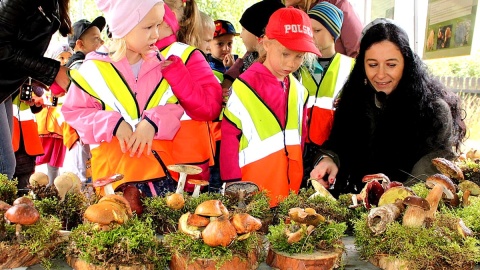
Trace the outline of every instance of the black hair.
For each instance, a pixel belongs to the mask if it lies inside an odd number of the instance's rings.
[[[63,37],[67,37],[68,34],[72,33],[72,25],[69,13],[69,8],[70,0],[61,0],[57,3],[59,4],[60,25],[59,32]]]

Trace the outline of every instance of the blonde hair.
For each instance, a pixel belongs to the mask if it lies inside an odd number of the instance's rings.
[[[201,28],[205,31],[207,30],[211,30],[212,34],[215,30],[215,25],[213,19],[206,13],[202,11],[200,11],[201,24]]]
[[[317,58],[317,56],[313,53],[306,52],[303,61],[302,66],[304,66],[311,70],[313,69],[314,62]],[[263,43],[261,47],[258,51],[259,55],[257,62],[262,63],[264,63],[267,57],[267,52],[263,47]],[[280,45],[281,45],[281,43],[275,39],[268,39],[268,36],[265,40],[265,37],[262,42],[264,43],[268,43],[275,42]]]
[[[119,38],[115,39],[112,39],[109,46],[109,51],[111,52],[110,57],[112,61],[117,62],[126,57],[127,46],[126,43],[125,38]]]
[[[179,31],[176,33],[178,41],[197,47],[202,41],[202,37],[201,16],[195,0],[186,0],[185,5],[182,0],[164,0],[165,4],[176,14],[180,27]]]

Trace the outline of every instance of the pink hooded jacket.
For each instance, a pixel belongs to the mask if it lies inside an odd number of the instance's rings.
[[[121,73],[129,87],[133,92],[136,98],[142,118],[146,117],[157,126],[158,132],[155,134],[154,139],[170,140],[174,137],[180,126],[180,118],[184,111],[180,105],[174,104],[168,104],[164,106],[157,106],[148,110],[144,110],[147,102],[150,96],[157,86],[162,77],[162,72],[159,61],[155,60],[146,60],[142,63],[140,71],[137,79],[133,73],[131,67],[126,58],[118,62],[112,62],[108,56],[92,52],[86,56],[85,62],[94,59],[113,63],[116,69]],[[62,108],[62,112],[66,122],[76,129],[83,142],[87,144],[95,144],[103,141],[110,142],[114,136],[113,132],[118,125],[122,117],[120,113],[116,111],[105,111],[97,100],[72,83],[69,88],[69,90]]]

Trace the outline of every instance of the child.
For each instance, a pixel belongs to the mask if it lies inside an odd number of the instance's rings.
[[[66,150],[65,146],[63,144],[63,133],[62,129],[64,121],[60,111],[61,101],[57,104],[52,104],[51,92],[49,95],[44,95],[47,105],[40,112],[36,114],[36,118],[38,125],[38,131],[44,150],[44,155],[37,156],[36,161],[36,165],[47,164],[47,174],[50,181],[49,185],[53,184],[54,179],[59,175],[59,169],[63,166]],[[73,52],[68,45],[63,44],[50,47],[46,52],[45,56],[59,61],[65,64],[71,56]]]
[[[159,36],[159,27],[163,21],[164,13],[164,3],[159,0],[124,1],[120,0],[96,0],[97,5],[104,14],[112,35],[112,42],[109,48],[111,54],[93,52],[88,55],[79,70],[71,70],[72,83],[62,110],[66,121],[75,129],[85,143],[90,144],[92,156],[92,171],[93,181],[119,173],[124,175],[123,180],[115,182],[114,189],[125,183],[132,182],[147,182],[152,196],[159,195],[173,189],[164,179],[165,174],[151,151],[155,150],[166,165],[174,164],[172,154],[173,149],[172,140],[180,125],[180,118],[183,113],[181,106],[176,104],[166,104],[166,99],[162,99],[165,93],[159,90],[159,82],[163,80],[162,73],[172,64],[172,60],[159,62],[154,56],[156,50],[155,43]]]
[[[262,49],[261,42],[265,28],[271,15],[277,10],[285,6],[279,2],[271,1],[261,1],[254,4],[245,10],[239,21],[242,26],[242,32],[239,34],[245,46],[247,52],[243,58],[239,58],[229,70],[225,72],[222,83],[222,88],[227,89],[229,88],[234,80],[257,60],[259,55],[258,51]],[[228,91],[225,94],[225,101],[228,97]]]
[[[164,58],[172,59],[173,63],[162,71],[165,80],[161,86],[167,88],[169,93],[173,93],[174,97],[178,99],[179,103],[185,110],[185,114],[182,118],[181,126],[173,141],[175,151],[173,153],[175,163],[199,165],[203,170],[200,175],[189,176],[189,178],[207,180],[209,179],[209,166],[213,165],[215,149],[208,122],[219,117],[221,109],[221,87],[211,70],[202,53],[194,47],[176,41],[176,35],[181,27],[178,23],[176,16],[170,9],[166,4],[164,22],[161,26],[165,31],[156,44]],[[192,0],[185,3],[185,11],[196,7],[189,7],[195,4]],[[184,186],[186,191],[193,191],[194,186],[188,183]],[[194,24],[198,23],[185,17],[184,20]]]
[[[291,74],[299,68],[303,61],[306,51],[321,55],[314,43],[312,35],[311,24],[307,14],[300,10],[292,8],[281,8],[272,14],[266,28],[263,44],[266,55],[260,56],[262,63],[256,62],[233,82],[232,93],[226,105],[222,122],[222,129],[221,160],[220,165],[222,179],[226,181],[252,181],[269,194],[271,207],[277,206],[282,197],[287,197],[290,191],[298,192],[301,182],[303,173],[302,164],[302,149],[305,126],[307,91]]]
[[[215,30],[215,25],[213,20],[209,15],[204,12],[199,12],[201,13],[202,35],[202,39],[200,44],[197,48],[202,51],[205,55],[209,54],[211,51],[210,47],[210,43],[213,39],[214,34]]]
[[[302,182],[302,187],[306,187],[310,172],[313,168],[314,163],[314,159],[318,156],[319,148],[328,137],[333,124],[334,106],[335,100],[339,95],[355,63],[354,59],[342,54],[336,52],[335,45],[336,40],[339,38],[343,20],[343,12],[335,6],[326,2],[321,2],[313,7],[308,13],[311,20],[315,44],[322,54],[322,57],[317,58],[311,69],[303,66],[300,71],[302,84],[306,87],[309,92],[309,97],[307,105],[308,111],[308,121],[307,123],[308,131],[304,153],[304,178]]]
[[[98,50],[105,42],[101,39],[101,32],[105,26],[106,22],[104,17],[99,16],[91,22],[85,19],[80,20],[73,24],[73,34],[69,35],[68,38],[69,45],[75,52],[66,65],[72,69],[79,69],[85,58],[88,53]],[[80,139],[77,132],[72,127],[66,123],[64,123],[63,130],[63,136],[64,144],[67,149],[64,162],[64,170],[76,174],[82,182],[87,182],[91,181],[91,177],[90,173],[87,173],[87,169],[91,156],[89,144],[84,144]]]
[[[210,47],[211,53],[207,55],[207,60],[214,72],[222,74],[226,72],[233,64],[238,57],[237,55],[232,55],[232,51],[233,37],[240,35],[236,31],[234,27],[230,22],[223,20],[214,20],[215,26],[214,39],[210,43]]]

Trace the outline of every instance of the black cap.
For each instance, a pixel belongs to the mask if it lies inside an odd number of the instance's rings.
[[[254,4],[245,10],[239,22],[245,29],[257,37],[263,37],[265,29],[271,15],[277,10],[285,6],[281,3],[276,1],[269,1],[265,0]]]
[[[101,31],[102,31],[106,24],[105,18],[101,16],[99,16],[91,22],[85,19],[80,20],[74,23],[72,27],[73,29],[73,34],[69,34],[68,37],[68,43],[71,48],[74,49],[76,42],[85,31],[93,26],[96,26]]]

